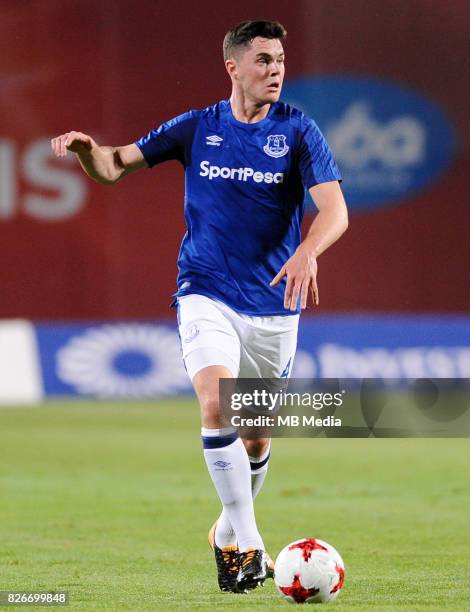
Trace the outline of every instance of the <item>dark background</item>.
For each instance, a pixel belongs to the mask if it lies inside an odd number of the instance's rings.
[[[123,145],[130,143],[161,122],[191,108],[201,108],[230,95],[230,83],[223,65],[221,46],[225,31],[238,21],[249,18],[278,19],[288,28],[286,79],[303,75],[348,74],[390,79],[412,88],[441,106],[457,131],[457,153],[450,167],[436,183],[397,206],[352,214],[349,232],[319,260],[320,311],[469,312],[470,304],[468,286],[470,213],[467,193],[470,183],[469,135],[468,4],[463,0],[386,0],[379,3],[370,0],[254,1],[229,4],[206,0],[194,3],[107,0],[0,2],[0,198],[4,199],[0,215],[0,318],[23,317],[39,320],[149,318],[173,316],[168,307],[175,285],[177,252],[183,235],[183,169],[175,162],[137,173],[113,187],[100,186],[85,177],[70,153],[67,160],[56,160],[48,150],[48,139],[72,129],[91,134],[101,144]],[[57,200],[65,172],[71,213],[64,218]],[[55,186],[42,185],[37,167],[56,175]],[[37,216],[38,197],[44,212]]]

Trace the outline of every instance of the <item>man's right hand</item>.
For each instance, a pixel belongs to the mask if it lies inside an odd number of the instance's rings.
[[[51,142],[52,150],[57,157],[65,157],[68,149],[74,153],[83,153],[91,151],[92,147],[97,145],[91,137],[81,132],[72,131],[52,139]]]
[[[54,153],[57,157],[65,157],[68,150],[76,154],[81,167],[89,177],[101,184],[113,184],[128,174],[148,166],[141,151],[135,143],[122,147],[100,146],[88,135],[80,132],[72,131],[51,139],[51,146]]]

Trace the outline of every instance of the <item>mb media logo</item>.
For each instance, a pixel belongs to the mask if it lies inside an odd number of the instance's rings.
[[[284,99],[313,118],[325,135],[340,168],[347,202],[353,210],[367,209],[391,205],[411,196],[436,180],[450,164],[455,151],[455,138],[453,129],[448,119],[433,101],[406,87],[388,82],[364,78],[342,77],[327,77],[292,81],[284,87]]]

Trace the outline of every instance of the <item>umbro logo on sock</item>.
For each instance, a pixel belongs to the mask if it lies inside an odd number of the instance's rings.
[[[218,466],[216,467],[220,469],[218,470],[226,471],[231,470],[233,469],[231,463],[232,462],[227,462],[220,460],[217,461],[213,463],[214,466]]]

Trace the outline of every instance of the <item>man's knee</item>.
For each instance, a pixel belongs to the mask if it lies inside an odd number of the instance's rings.
[[[221,422],[221,417],[220,404],[218,395],[216,396],[210,396],[200,399],[201,418],[203,426],[209,428],[220,428],[223,426]]]
[[[260,457],[265,453],[269,446],[270,438],[251,438],[253,439],[244,438],[243,440],[248,456],[255,458]]]
[[[231,378],[230,371],[223,366],[209,366],[199,371],[194,377],[192,381],[199,401],[201,412],[201,419],[204,427],[216,429],[228,426],[221,412],[219,392],[219,382],[220,378]]]

